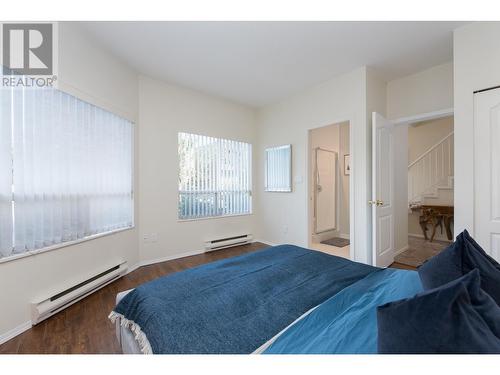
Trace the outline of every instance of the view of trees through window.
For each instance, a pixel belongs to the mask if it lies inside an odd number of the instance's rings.
[[[179,133],[178,138],[179,170],[179,219],[194,219],[198,218],[245,214],[251,213],[251,155],[252,151],[251,144],[242,142],[186,133]]]

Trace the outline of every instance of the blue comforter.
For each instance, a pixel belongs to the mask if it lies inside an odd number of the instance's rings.
[[[285,331],[264,353],[269,354],[287,353],[292,354],[334,354],[377,353],[377,321],[376,310],[377,306],[396,300],[410,297],[423,290],[417,272],[391,269],[385,269],[370,274],[356,283],[352,284],[326,301],[308,315]]]
[[[307,311],[321,303],[348,286],[379,270],[375,267],[353,262],[349,260],[290,245],[281,245],[245,255],[219,261],[163,277],[142,285],[133,290],[116,306],[115,311],[138,324],[146,335],[154,353],[251,353]]]

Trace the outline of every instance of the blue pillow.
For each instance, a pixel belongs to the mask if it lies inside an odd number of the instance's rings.
[[[447,248],[437,255],[433,257],[423,264],[418,270],[424,289],[432,289],[459,278],[474,269],[478,269],[481,277],[481,288],[490,295],[500,307],[500,265],[483,250],[472,238],[465,229],[462,233],[457,236],[456,241]]]
[[[408,354],[427,353],[500,353],[500,308],[490,296],[481,289],[480,275],[478,270],[474,270],[464,276],[438,288],[418,294],[413,298],[392,302],[381,306],[377,308],[378,340],[378,353]]]

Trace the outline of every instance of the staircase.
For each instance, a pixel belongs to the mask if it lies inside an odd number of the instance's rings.
[[[430,205],[453,205],[454,167],[454,136],[452,132],[426,151],[418,158],[408,166],[408,197],[409,207],[418,206],[423,204]]]

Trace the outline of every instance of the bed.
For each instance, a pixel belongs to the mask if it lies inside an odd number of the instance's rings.
[[[418,274],[413,271],[378,268],[319,252],[290,245],[280,245],[252,253],[211,263],[160,278],[118,295],[116,306],[109,318],[115,322],[118,339],[124,353],[160,353],[164,354],[215,353],[260,353],[267,354],[290,353],[376,353],[377,332],[376,306],[413,295],[422,290]]]

